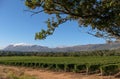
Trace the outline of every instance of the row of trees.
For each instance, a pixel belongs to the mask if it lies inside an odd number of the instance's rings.
[[[39,56],[52,57],[60,57],[65,56],[72,57],[85,56],[120,56],[120,52],[117,50],[98,50],[94,51],[87,51],[73,52],[18,52],[4,51],[0,51],[0,56]]]

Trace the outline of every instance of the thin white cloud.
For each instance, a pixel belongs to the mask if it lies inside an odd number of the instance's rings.
[[[18,43],[14,44],[11,45],[15,46],[32,46],[32,44],[22,43]]]
[[[1,46],[0,46],[0,50],[6,48]]]

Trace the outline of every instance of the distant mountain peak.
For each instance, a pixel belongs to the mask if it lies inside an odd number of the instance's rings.
[[[45,46],[35,45],[23,43],[19,43],[11,45],[10,45],[3,49],[6,51],[18,51],[29,52],[33,52],[31,51],[36,52],[72,52],[85,51],[100,50],[111,50],[116,49],[120,47],[120,43],[105,44],[93,44],[83,45],[69,46],[63,46],[59,47],[51,48]]]
[[[14,44],[10,44],[15,47],[16,46],[34,46],[32,44],[22,43],[18,43]]]

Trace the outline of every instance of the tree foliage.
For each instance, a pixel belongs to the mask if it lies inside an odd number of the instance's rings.
[[[120,56],[120,49],[116,49],[118,50],[99,50],[89,51],[85,51],[71,52],[25,52],[11,51],[0,51],[0,57],[3,56],[33,56],[48,57],[73,57],[88,56]]]
[[[97,37],[110,38],[120,38],[120,1],[118,0],[26,0],[25,3],[25,5],[29,7],[32,11],[36,10],[36,8],[38,8],[40,9],[36,12],[32,12],[35,14],[37,14],[43,12],[50,15],[55,15],[55,17],[53,18],[48,18],[48,20],[46,21],[48,29],[46,30],[42,29],[40,32],[36,33],[36,39],[43,39],[47,37],[48,35],[52,35],[55,29],[56,28],[61,24],[62,24],[68,21],[77,21],[80,27],[88,27],[90,26],[92,31],[89,31],[89,29],[86,33],[93,35]]]

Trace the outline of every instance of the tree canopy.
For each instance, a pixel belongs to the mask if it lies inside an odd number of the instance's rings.
[[[40,32],[36,33],[35,39],[45,39],[48,35],[52,35],[57,27],[61,24],[62,24],[68,21],[77,21],[80,28],[81,27],[91,27],[91,30],[88,30],[86,33],[93,35],[97,37],[108,38],[113,38],[120,39],[120,1],[118,0],[26,0],[25,3],[25,5],[29,7],[33,13],[33,14],[37,14],[43,12],[50,15],[54,15],[54,17],[48,18],[47,22],[46,20],[47,26],[47,31],[46,29],[42,29]],[[36,8],[40,8],[36,10]]]

